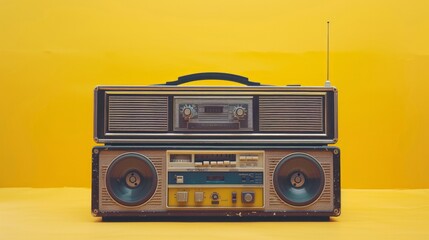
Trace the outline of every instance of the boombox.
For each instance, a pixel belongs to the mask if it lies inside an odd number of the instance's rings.
[[[224,148],[206,146],[197,148],[144,146],[102,146],[93,148],[92,205],[92,215],[104,217],[123,217],[130,216],[137,217],[160,216],[280,216],[338,216],[340,212],[340,153],[337,147],[306,147]]]
[[[340,216],[340,152],[338,148],[326,145],[337,141],[337,90],[329,85],[321,87],[281,86],[268,86],[253,82],[242,76],[223,73],[200,73],[181,77],[177,80],[163,85],[141,86],[100,86],[95,89],[95,109],[94,136],[96,141],[105,145],[92,148],[92,215],[106,219],[130,217],[325,217]],[[203,79],[218,79],[241,83],[247,86],[177,86],[181,84]]]
[[[237,144],[328,144],[337,142],[337,90],[333,87],[269,86],[262,86],[241,76],[222,73],[201,73],[180,77],[176,82],[169,82],[164,85],[142,86],[100,86],[95,89],[95,116],[94,139],[100,143],[119,143],[144,144],[165,143],[174,144],[201,143],[216,144],[220,143]],[[222,79],[241,83],[248,86],[176,86],[199,79]]]

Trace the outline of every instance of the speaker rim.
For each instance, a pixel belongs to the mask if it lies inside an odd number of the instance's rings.
[[[113,200],[122,205],[126,207],[133,207],[142,205],[147,203],[154,195],[158,186],[158,176],[157,171],[155,167],[148,157],[142,154],[133,152],[128,152],[130,153],[125,153],[118,156],[112,160],[107,170],[105,177],[106,187],[109,194],[113,199]],[[114,166],[123,160],[130,157],[134,157],[143,162],[148,166],[150,171],[153,175],[153,180],[152,185],[149,190],[145,196],[137,201],[133,202],[128,202],[123,200],[117,196],[112,188],[110,175],[109,173],[113,170],[112,166]],[[124,176],[131,171],[137,169],[134,167],[130,167],[126,172],[125,170]],[[140,176],[142,174],[139,172]]]
[[[313,204],[317,202],[317,201],[321,196],[325,188],[325,172],[319,161],[317,161],[314,157],[309,154],[300,152],[295,152],[297,153],[292,153],[282,158],[276,165],[273,172],[272,179],[274,187],[275,192],[280,199],[285,203],[294,207],[305,207]],[[320,175],[320,184],[317,190],[315,196],[310,199],[306,201],[302,202],[295,202],[285,197],[281,190],[279,186],[279,181],[277,175],[279,167],[289,160],[298,157],[303,158],[313,163],[319,171]],[[294,174],[292,170],[290,174]]]

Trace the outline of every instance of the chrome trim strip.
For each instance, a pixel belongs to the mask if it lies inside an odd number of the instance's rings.
[[[140,86],[132,86],[119,85],[115,86],[98,86],[99,89],[106,91],[112,90],[131,91],[164,91],[168,90],[181,91],[188,91],[205,90],[214,91],[225,90],[229,91],[233,90],[244,91],[306,91],[313,91],[317,92],[324,91],[333,91],[334,89],[333,87],[313,86],[255,86],[211,86],[213,85],[205,86],[174,86],[162,85]]]
[[[334,87],[333,91],[334,93],[334,120],[333,118],[334,123],[334,127],[333,131],[334,133],[334,137],[333,139],[335,144],[338,140],[338,90]]]
[[[239,92],[231,91],[198,91],[196,90],[191,92],[179,91],[122,91],[106,91],[106,95],[187,95],[185,96],[192,95],[224,95],[228,96],[233,95],[252,95],[250,96],[259,95],[313,95],[311,96],[318,95],[322,95],[322,96],[326,95],[326,92],[307,92],[303,91],[291,92],[283,92],[279,91],[275,92],[260,92],[256,91],[256,92],[243,91]],[[203,89],[206,90],[208,89]]]
[[[177,99],[211,99],[224,99],[225,96],[175,96],[172,98]],[[233,96],[229,97],[228,95],[229,98],[227,99],[235,99],[233,100],[240,99],[253,99],[253,96]]]
[[[97,139],[97,128],[98,124],[97,123],[97,119],[99,118],[97,113],[98,111],[98,88],[97,86],[94,90],[94,108],[93,117],[94,115],[93,124],[93,136],[95,141],[99,141]]]
[[[247,133],[249,134],[243,133],[238,133],[234,132],[236,133],[156,133],[158,134],[150,133],[107,133],[104,135],[109,136],[150,136],[157,137],[161,136],[176,137],[181,137],[186,136],[190,137],[195,136],[200,136],[205,137],[210,136],[217,137],[222,136],[226,137],[241,136],[247,137],[248,136],[260,136],[264,137],[273,136],[314,136],[323,137],[328,135],[326,134],[309,134],[301,133],[297,134],[291,133],[287,134],[275,133]]]
[[[286,143],[290,144],[292,143],[325,144],[336,143],[332,140],[318,139],[258,139],[202,139],[98,139],[98,143],[204,143],[262,143],[266,144],[271,143]]]
[[[226,188],[230,187],[249,188],[262,188],[264,184],[174,184],[170,184],[169,183],[168,188],[209,188]],[[244,169],[243,169],[238,170],[233,172],[262,172],[263,174],[263,169],[258,169],[258,171],[256,171],[252,170],[248,171]],[[223,170],[222,172],[229,172],[231,171],[227,171]],[[206,172],[214,172],[212,171],[203,171]],[[190,172],[188,171],[181,171],[184,172]],[[179,172],[174,170],[173,170],[175,172]]]

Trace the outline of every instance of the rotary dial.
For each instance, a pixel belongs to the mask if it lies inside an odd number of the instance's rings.
[[[187,120],[188,120],[193,117],[197,115],[197,113],[194,106],[192,105],[184,105],[182,109],[181,108],[181,113],[184,119]]]
[[[235,118],[239,119],[243,119],[246,115],[246,113],[247,111],[245,107],[239,105],[239,106],[234,107],[233,112]]]

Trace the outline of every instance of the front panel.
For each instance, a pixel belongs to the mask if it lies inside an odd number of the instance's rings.
[[[167,147],[146,146],[111,147],[97,147],[93,149],[93,162],[92,211],[95,216],[110,217],[133,216],[137,217],[152,216],[338,216],[340,212],[340,196],[339,149],[334,147],[267,147],[263,148],[245,147],[236,147],[224,148],[213,146],[207,146],[195,149],[177,146]]]
[[[220,151],[200,150],[196,151],[182,150],[167,150],[168,198],[167,208],[180,210],[185,209],[251,209],[264,207],[264,151]]]
[[[173,131],[177,132],[212,131],[236,132],[249,131],[253,130],[253,97],[232,97],[228,96],[198,97],[182,97],[178,96],[173,98]]]

